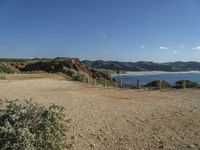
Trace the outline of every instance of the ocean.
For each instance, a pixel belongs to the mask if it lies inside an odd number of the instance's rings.
[[[194,81],[200,84],[200,71],[181,72],[172,72],[154,71],[146,71],[144,72],[129,72],[126,74],[118,74],[112,75],[112,78],[114,78],[118,80],[122,80],[123,84],[130,85],[135,85],[137,80],[140,80],[141,84],[144,85],[154,80],[164,80],[173,85],[174,85],[175,82],[179,80],[189,80]]]

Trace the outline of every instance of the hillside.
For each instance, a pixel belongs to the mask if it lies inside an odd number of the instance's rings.
[[[98,79],[104,79],[111,80],[111,76],[108,73],[96,70],[91,68],[85,64],[80,61],[79,58],[44,58],[24,59],[14,59],[8,58],[10,59],[5,58],[1,58],[0,61],[0,72],[7,73],[13,73],[42,71],[50,73],[64,73],[70,76],[74,76],[76,73],[76,76],[81,76],[90,77]]]
[[[113,70],[132,71],[189,71],[200,70],[200,62],[177,62],[159,63],[149,62],[145,61],[133,62],[128,62],[110,61],[106,61],[100,60],[94,61],[84,60],[83,63],[95,69],[106,69]]]

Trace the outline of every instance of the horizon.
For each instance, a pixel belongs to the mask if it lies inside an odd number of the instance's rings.
[[[0,0],[0,56],[6,58],[44,58],[67,57],[76,57],[82,60],[102,60],[109,61],[134,62],[142,61],[159,63],[180,61],[185,62],[193,61],[200,62],[200,22],[199,18],[200,14],[200,2],[197,0],[175,0],[163,1],[157,0],[153,1],[143,0],[129,0],[125,1],[119,0],[100,1],[94,0],[85,0],[84,2],[80,0],[67,1],[61,0],[58,1],[54,0],[43,1],[35,0]]]
[[[135,61],[128,61],[112,60],[108,60],[98,59],[94,60],[88,59],[81,59],[77,57],[61,57],[57,56],[59,57],[31,57],[33,58],[29,57],[0,57],[0,59],[20,59],[18,60],[23,59],[57,59],[61,58],[59,59],[65,58],[63,59],[72,58],[77,58],[81,60],[79,61],[103,61],[110,62],[108,61],[114,62],[118,62],[127,63],[132,62],[130,63],[143,62],[147,62],[158,63],[162,63],[160,64],[164,63],[168,63],[183,62],[181,63],[195,62],[200,63],[200,61],[170,61],[162,62],[150,61],[146,60],[148,61],[143,60]]]

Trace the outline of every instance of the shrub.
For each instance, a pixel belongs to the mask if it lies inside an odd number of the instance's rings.
[[[9,65],[10,64],[0,62],[0,72],[3,73],[18,73],[21,72],[17,69]]]
[[[42,106],[36,103],[30,101],[26,101],[22,103],[16,102],[18,101],[7,101],[3,103],[7,105],[0,112],[0,146],[1,150],[58,150],[63,149],[64,145],[64,140],[66,136],[66,122],[64,119],[63,108],[55,105],[52,105],[48,107]]]
[[[75,74],[77,73],[77,71],[73,69],[65,68],[64,71],[65,69],[65,74],[71,77]]]
[[[199,87],[198,83],[196,82],[194,82],[189,80],[185,80],[186,84],[186,88],[195,88]],[[177,88],[181,88],[182,86],[182,81],[184,80],[179,80],[181,81],[177,81],[175,84],[176,89]]]
[[[65,74],[71,78],[72,80],[79,81],[86,81],[88,77],[89,76],[85,73],[81,72],[79,72],[73,69],[65,68]]]
[[[6,80],[6,77],[4,76],[0,76],[0,80]]]
[[[87,79],[88,77],[89,76],[82,72],[78,72],[72,76],[73,80],[78,81],[83,81]]]

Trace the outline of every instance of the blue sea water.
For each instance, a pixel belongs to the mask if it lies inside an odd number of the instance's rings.
[[[129,72],[126,74],[120,74],[112,75],[112,77],[118,80],[122,80],[123,84],[130,85],[135,85],[137,80],[140,80],[141,84],[144,85],[154,80],[164,80],[171,84],[174,84],[176,81],[181,80],[189,80],[194,81],[200,84],[200,71],[182,72],[170,72],[152,71],[149,71],[145,72]]]

